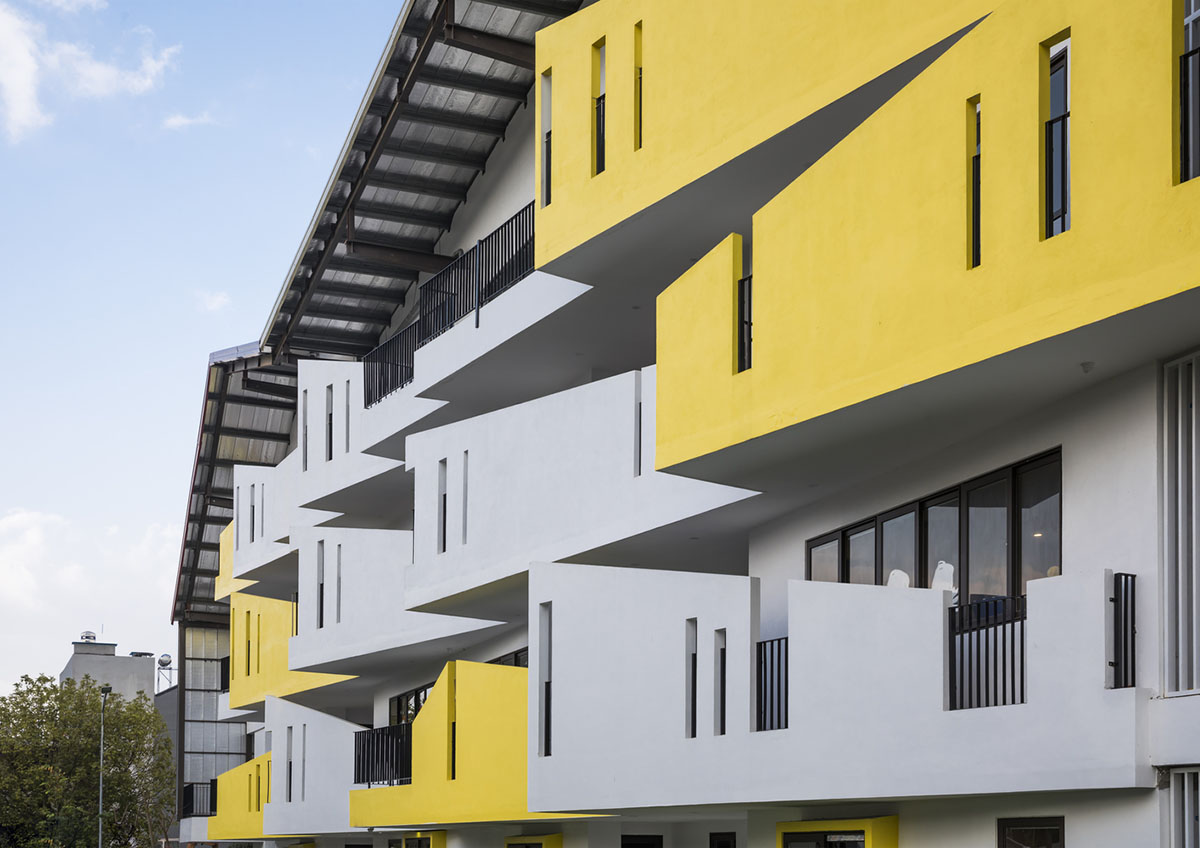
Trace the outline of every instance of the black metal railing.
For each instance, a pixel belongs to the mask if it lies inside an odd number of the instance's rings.
[[[546,680],[543,685],[544,691],[543,726],[543,756],[550,756],[552,751],[551,742],[551,680]]]
[[[756,729],[760,731],[788,728],[788,637],[757,642]]]
[[[219,677],[220,691],[223,693],[228,692],[230,687],[230,657],[226,656],[219,659]]]
[[[1183,54],[1180,58],[1180,70],[1179,85],[1181,102],[1180,121],[1180,181],[1186,181],[1200,175],[1200,47]]]
[[[1113,647],[1111,665],[1113,669],[1113,688],[1127,688],[1135,686],[1136,672],[1136,575],[1125,573],[1115,573],[1113,577],[1113,594],[1109,599],[1113,606],[1113,627],[1112,631]]]
[[[595,156],[595,174],[602,173],[605,169],[605,95],[601,94],[595,98],[595,139],[596,143]]]
[[[1070,229],[1069,128],[1070,113],[1067,112],[1047,121],[1045,126],[1046,164],[1046,237],[1051,237]]]
[[[544,137],[543,146],[542,169],[543,181],[542,206],[549,205],[551,201],[552,173],[551,167],[552,163],[552,138],[551,131],[546,131]]]
[[[420,327],[418,321],[407,326],[364,357],[364,380],[365,402],[368,407],[408,384],[412,380],[414,358],[418,343]]]
[[[737,297],[738,307],[738,365],[737,370],[741,372],[750,368],[752,363],[752,275],[748,275],[739,280]]]
[[[217,782],[215,778],[206,783],[188,783],[184,785],[180,801],[180,818],[197,817],[211,817],[217,813]]]
[[[354,734],[354,783],[370,786],[374,784],[396,785],[412,783],[412,725],[406,722],[399,724],[359,731]]]
[[[1022,596],[988,598],[948,609],[948,644],[949,708],[953,710],[1020,704],[1025,703],[1025,640],[1026,598]]]
[[[534,265],[534,206],[530,203],[490,234],[480,241],[477,247],[478,253],[479,305],[485,305],[531,272]]]
[[[971,214],[972,237],[971,250],[971,267],[978,267],[981,262],[981,211],[980,198],[981,176],[981,153],[975,153],[972,157],[972,188],[971,201],[972,205]]]
[[[415,353],[417,349],[448,330],[464,317],[480,308],[529,274],[534,268],[534,205],[530,203],[419,287],[416,320],[364,356],[364,404],[369,408],[413,380]]]

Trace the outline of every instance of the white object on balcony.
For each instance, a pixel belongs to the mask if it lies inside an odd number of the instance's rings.
[[[955,591],[954,605],[958,603],[957,592],[954,583],[954,565],[943,560],[939,561],[930,584],[930,589],[944,591]]]
[[[910,579],[908,573],[900,569],[892,569],[888,577],[886,585],[889,587],[908,588],[910,585]]]

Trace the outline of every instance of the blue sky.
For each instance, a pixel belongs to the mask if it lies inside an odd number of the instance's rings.
[[[401,6],[400,0],[319,2],[126,2],[122,0],[0,0],[0,363],[0,584],[0,693],[24,673],[59,673],[80,630],[101,630],[120,650],[175,651],[170,607],[208,352],[258,338]]]

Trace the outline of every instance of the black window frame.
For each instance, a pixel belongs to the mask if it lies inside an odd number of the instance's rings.
[[[1046,82],[1048,104],[1052,99],[1053,75],[1059,70],[1063,71],[1065,82],[1063,110],[1060,114],[1048,114],[1044,129],[1045,157],[1045,238],[1048,239],[1071,230],[1071,185],[1070,164],[1071,158],[1070,123],[1070,65],[1069,60],[1070,46],[1068,43],[1062,50],[1050,57]],[[1054,193],[1055,168],[1053,139],[1055,123],[1061,124],[1061,142],[1062,146],[1059,164],[1061,168],[1061,208],[1056,210],[1053,203]],[[1061,230],[1055,231],[1056,224],[1061,225]]]
[[[664,837],[660,834],[621,834],[621,848],[663,848],[663,843]]]
[[[883,573],[883,525],[887,520],[915,511],[916,577],[915,587],[927,588],[932,577],[927,560],[929,549],[927,514],[930,507],[939,506],[956,499],[958,503],[958,558],[955,564],[955,580],[963,603],[970,602],[969,519],[967,497],[970,492],[1002,480],[1006,482],[1007,525],[1006,530],[1006,597],[1016,597],[1023,594],[1021,583],[1021,538],[1017,480],[1021,473],[1043,466],[1057,463],[1059,468],[1058,559],[1061,574],[1062,554],[1062,447],[1058,446],[1000,468],[849,524],[806,541],[804,579],[812,581],[812,552],[831,542],[837,542],[838,583],[849,583],[849,537],[872,526],[875,530],[875,585],[884,585],[887,576]]]
[[[1060,847],[1065,848],[1066,844],[1065,821],[1065,816],[1031,817],[997,819],[997,842],[998,848],[1005,848],[1006,831],[1011,828],[1016,829],[1024,827],[1057,827],[1060,835]]]
[[[419,713],[427,699],[436,681],[414,688],[390,697],[388,701],[388,725],[393,726],[406,723],[411,723]],[[402,703],[410,698],[415,706],[410,717],[400,718],[399,709]]]

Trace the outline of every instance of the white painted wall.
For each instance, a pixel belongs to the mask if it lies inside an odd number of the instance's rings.
[[[416,476],[415,556],[408,579],[412,603],[425,603],[525,570],[531,561],[554,561],[694,516],[750,496],[746,491],[653,471],[655,370],[651,368],[591,383],[471,419],[409,436],[407,458]],[[439,553],[439,461],[447,462],[448,526],[446,551]],[[641,468],[635,474],[636,412],[639,382],[642,403]],[[466,504],[467,536],[463,542],[463,452],[469,455]]]
[[[263,807],[264,832],[274,834],[303,834],[353,831],[349,824],[349,791],[352,787],[354,762],[353,735],[359,726],[276,697],[267,697],[265,707],[266,726],[272,735],[271,801]],[[288,726],[293,726],[293,769],[292,802],[287,801],[286,739]]]

